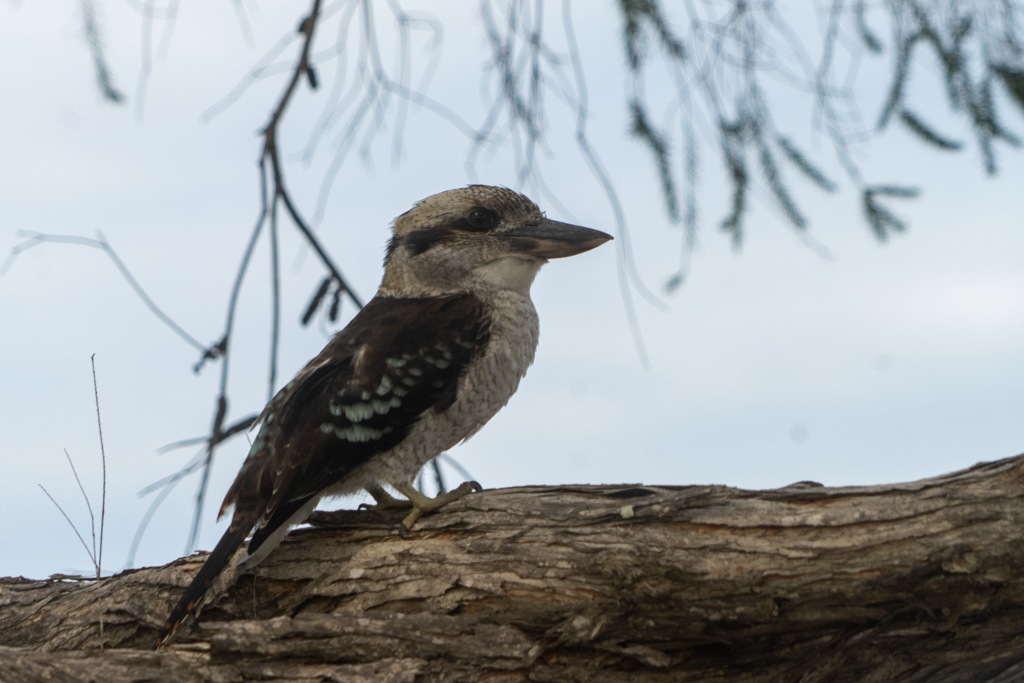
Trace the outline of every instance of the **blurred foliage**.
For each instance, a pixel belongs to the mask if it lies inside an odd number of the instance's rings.
[[[624,96],[631,136],[649,150],[668,221],[683,224],[686,233],[680,270],[669,278],[666,290],[682,284],[696,230],[700,145],[716,148],[733,196],[719,226],[740,246],[751,192],[763,187],[763,197],[791,227],[803,232],[809,223],[794,198],[785,167],[791,167],[824,191],[834,192],[838,185],[823,172],[827,149],[812,157],[795,145],[793,131],[780,130],[778,107],[766,95],[769,86],[813,96],[812,126],[823,134],[850,183],[862,194],[865,221],[880,241],[906,225],[878,201],[913,196],[867,180],[849,148],[898,121],[927,146],[944,151],[963,151],[964,143],[936,130],[906,100],[915,69],[928,52],[940,67],[951,114],[962,119],[976,140],[986,173],[997,172],[996,142],[1019,148],[1021,140],[1001,123],[993,84],[999,84],[1010,106],[1024,113],[1024,65],[1020,4],[1014,0],[882,0],[869,7],[865,0],[833,0],[816,5],[820,36],[798,32],[773,1],[751,3],[744,0],[615,0],[629,90]],[[373,138],[387,129],[394,133],[393,159],[400,158],[408,105],[425,106],[460,129],[473,142],[465,164],[471,179],[478,156],[497,144],[511,144],[519,183],[531,185],[560,211],[565,209],[545,184],[536,152],[546,146],[549,95],[586,118],[586,88],[571,19],[571,0],[560,0],[564,44],[556,49],[549,35],[552,0],[480,0],[479,15],[490,56],[482,62],[490,111],[481,123],[470,123],[453,104],[433,100],[425,94],[437,64],[444,26],[435,16],[405,11],[398,1],[340,0],[325,4],[320,20],[337,17],[337,43],[323,53],[339,61],[338,79],[303,155],[309,160],[322,136],[335,126],[342,130],[312,221],[314,227],[322,218],[329,190],[350,149],[357,146],[364,154]],[[850,77],[864,55],[887,55],[893,70],[874,130],[863,124]],[[94,0],[80,0],[85,33],[101,91],[110,101],[122,102],[104,58]],[[577,133],[581,150],[616,212],[620,235],[627,231],[617,198],[581,123]],[[655,116],[654,108],[664,106],[665,92],[650,99],[643,84],[653,71],[668,75],[674,89],[663,117]],[[286,41],[274,48],[225,102],[211,109],[210,116],[234,101],[246,86],[266,73]],[[154,18],[175,21],[178,0],[169,2],[144,6],[146,46]],[[396,68],[387,68],[379,47],[387,30],[398,32]],[[622,246],[625,274],[635,289],[649,296],[632,267],[628,239]],[[430,56],[425,60],[412,60],[413,33],[426,32]],[[350,45],[357,60],[347,92],[344,81]],[[235,1],[242,30],[251,42],[246,9]],[[320,84],[312,62],[304,74],[311,89]],[[383,8],[392,15],[393,29],[374,20]],[[872,24],[887,24],[891,38],[884,41]],[[420,84],[413,86],[412,73],[420,65]],[[784,128],[800,128],[802,122],[784,121]]]

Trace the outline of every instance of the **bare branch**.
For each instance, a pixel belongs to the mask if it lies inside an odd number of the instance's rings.
[[[160,309],[135,279],[102,234],[97,232],[97,240],[75,236],[45,234],[18,230],[18,235],[29,239],[12,248],[9,256],[0,267],[0,278],[4,275],[19,254],[42,243],[58,243],[73,244],[100,249],[109,256],[122,275],[149,310],[181,338],[199,351],[209,353],[210,349],[196,340]]]
[[[834,488],[807,481],[772,490],[746,491],[724,486],[602,485],[497,489],[473,494],[422,520],[414,539],[400,539],[395,528],[402,514],[346,510],[313,513],[310,528],[297,530],[255,570],[210,596],[207,610],[179,631],[178,642],[154,652],[148,649],[171,602],[206,557],[202,554],[88,583],[0,579],[0,655],[11,672],[57,671],[75,679],[103,674],[102,680],[170,676],[183,680],[415,680],[472,683],[490,678],[500,680],[762,683],[766,681],[901,682],[1018,681],[1024,659],[1024,580],[1019,570],[1024,554],[1024,496],[1019,485],[1024,455],[932,478],[900,484]],[[100,594],[118,624],[103,655],[82,652],[96,644],[94,604]]]

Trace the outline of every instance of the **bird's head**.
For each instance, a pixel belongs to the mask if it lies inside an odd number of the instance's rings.
[[[386,296],[414,297],[433,296],[482,288],[516,290],[526,295],[538,270],[548,259],[566,257],[587,251],[611,239],[610,235],[596,230],[549,220],[529,198],[508,188],[479,185],[474,185],[429,196],[394,221],[385,261],[385,271],[380,293]]]

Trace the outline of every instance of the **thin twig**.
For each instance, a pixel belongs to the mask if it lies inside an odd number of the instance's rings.
[[[435,477],[435,481],[438,491],[438,496],[446,492],[446,488],[438,457],[430,460],[430,465],[433,471]]]
[[[447,452],[443,452],[437,457],[456,470],[465,480],[470,481],[475,480],[474,476],[456,460],[447,454]]]
[[[221,394],[217,401],[217,410],[215,414],[209,446],[201,467],[202,471],[195,499],[191,529],[186,546],[185,555],[190,554],[195,548],[201,526],[201,521],[211,473],[214,453],[217,445],[222,441],[222,426],[227,410],[227,398]]]
[[[104,541],[105,519],[105,506],[107,482],[107,472],[99,402],[95,363],[95,354],[92,354],[91,360],[97,416],[97,423],[101,450],[102,470],[102,488],[100,534],[99,548],[96,563],[97,581],[102,577],[102,558]],[[99,597],[100,607],[99,625],[100,629],[100,649],[103,649],[104,641],[104,627],[102,601],[102,597]]]
[[[154,14],[152,5],[143,0],[141,40],[141,64],[136,84],[135,118],[137,123],[142,123],[143,119],[146,94],[149,78],[151,74],[153,57],[152,50],[152,39]]]
[[[73,475],[87,505],[90,517],[90,521],[92,540],[92,551],[89,556],[95,566],[97,563],[97,550],[96,543],[95,520],[93,510],[88,496],[85,491],[73,462],[65,448],[63,451],[72,470]]]
[[[188,465],[170,477],[171,481],[164,483],[163,488],[153,501],[141,520],[131,543],[124,568],[133,568],[135,561],[135,557],[144,534],[155,512],[174,488],[184,477],[198,469],[199,464],[206,449],[204,447]],[[140,497],[146,495],[149,491],[145,490],[139,493]]]
[[[278,350],[280,333],[280,275],[278,249],[277,216],[277,202],[273,202],[271,206],[271,213],[269,225],[269,241],[271,261],[271,334],[270,355],[268,377],[268,391],[267,400],[268,402],[274,397],[277,371]]]
[[[94,565],[95,568],[96,564],[96,559],[90,550],[84,539],[78,530],[76,526],[56,500],[52,497],[42,484],[37,484],[44,493],[58,509],[70,525],[86,551]]]
[[[105,518],[105,508],[107,481],[106,462],[99,403],[98,388],[95,366],[95,354],[92,354],[91,360],[97,416],[97,422],[101,452],[102,474],[101,518],[100,525],[99,543],[97,548],[95,518],[91,503],[71,458],[64,448],[64,452],[78,486],[85,500],[90,517],[90,525],[92,537],[92,549],[86,542],[76,526],[61,506],[45,488],[41,483],[37,485],[57,508],[75,533],[93,564],[95,572],[95,579],[98,583],[102,577],[102,558],[104,542]],[[104,650],[104,614],[101,589],[97,587],[97,602],[99,610],[99,648]]]
[[[103,235],[98,232],[97,239],[93,239],[75,236],[49,234],[26,231],[18,231],[17,236],[29,238],[12,248],[8,257],[0,267],[0,277],[2,277],[20,254],[42,243],[60,243],[81,245],[102,250],[108,255],[127,282],[151,312],[155,315],[182,339],[201,352],[209,352],[208,348],[188,333],[157,306],[131,274],[123,262]]]
[[[359,309],[364,305],[361,299],[350,287],[340,271],[323,249],[292,203],[287,191],[281,186],[279,195],[296,225],[303,234],[320,257],[324,264],[336,279],[341,287],[349,298]]]
[[[221,444],[235,434],[249,429],[255,422],[259,414],[254,414],[240,420],[222,432]],[[157,449],[156,454],[161,454],[184,447],[209,442],[209,436],[205,436],[177,441]]]
[[[617,252],[620,290],[637,353],[642,367],[649,369],[650,365],[625,274],[627,266],[626,261],[631,258],[627,253],[628,238],[626,233],[625,214],[614,187],[600,159],[590,144],[586,131],[588,97],[582,65],[571,17],[571,3],[567,0],[563,0],[563,20],[573,71],[577,85],[577,111],[576,142],[591,171],[598,181],[612,208],[622,245]]]

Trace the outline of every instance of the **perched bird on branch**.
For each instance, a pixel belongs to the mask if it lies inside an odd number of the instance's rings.
[[[476,185],[428,196],[394,221],[384,263],[384,279],[375,297],[266,406],[259,419],[261,425],[247,457],[220,507],[220,516],[233,507],[232,522],[160,630],[159,647],[193,611],[251,534],[236,566],[252,567],[277,546],[290,527],[305,521],[322,498],[352,494],[366,488],[381,507],[411,506],[399,530],[402,534],[422,515],[480,488],[469,481],[452,491],[430,499],[413,487],[412,480],[429,460],[473,435],[509,401],[534,358],[540,325],[529,292],[536,273],[547,260],[583,253],[612,238],[603,232],[549,220],[529,198],[506,188]],[[388,484],[410,500],[401,502],[384,491]]]

